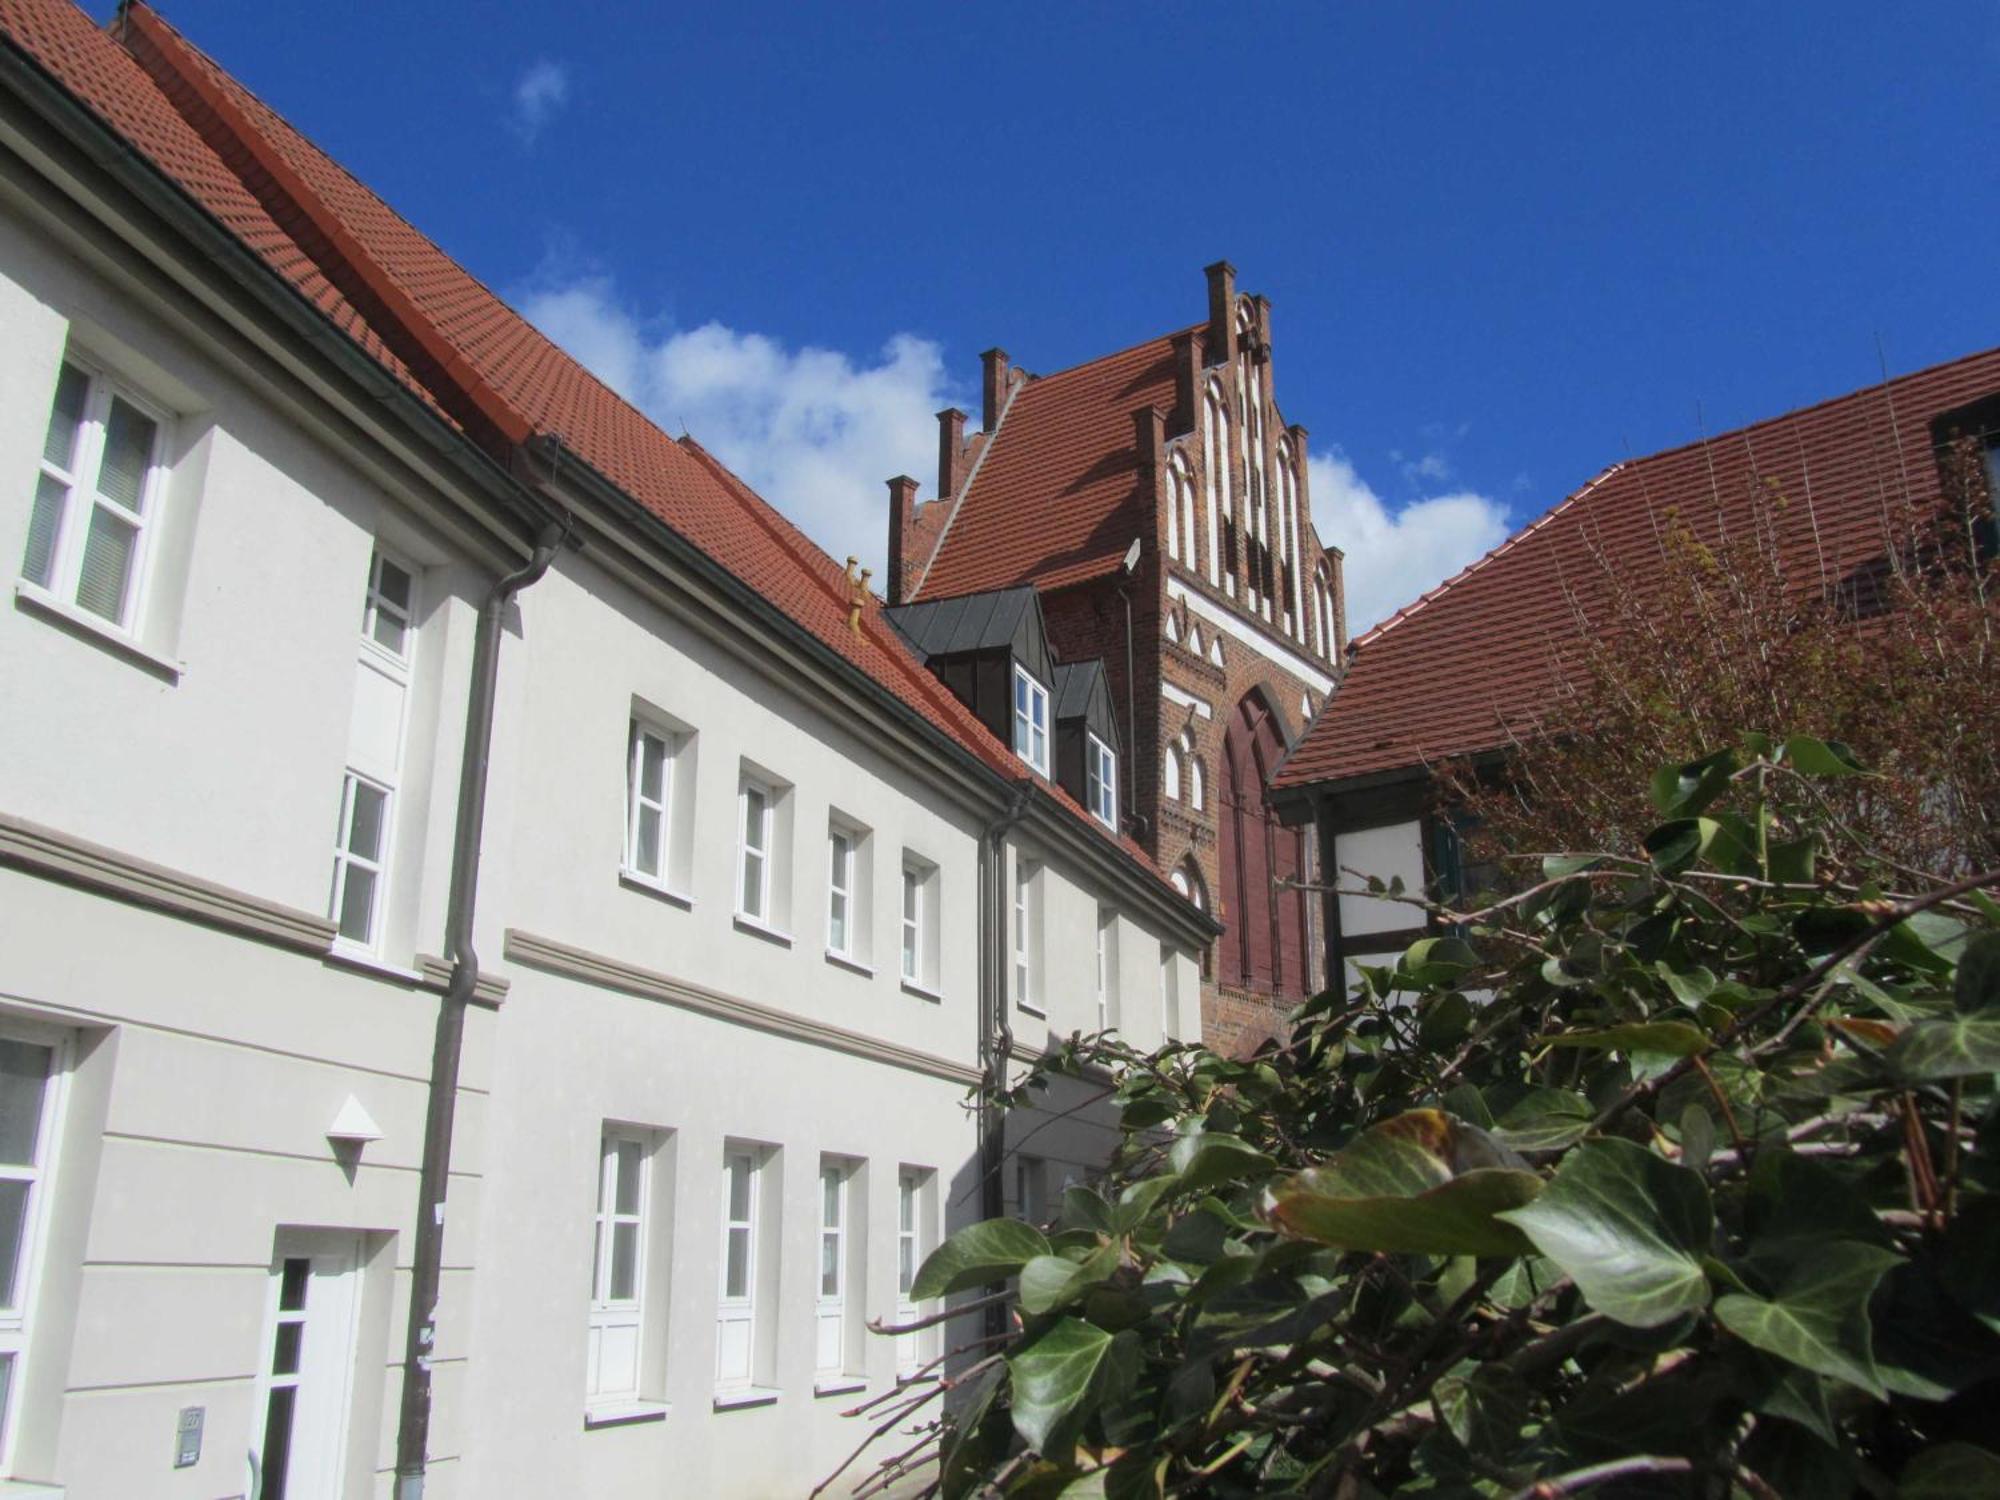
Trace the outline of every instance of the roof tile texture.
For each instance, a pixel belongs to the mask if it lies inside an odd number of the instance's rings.
[[[2000,348],[1972,355],[1710,439],[1613,467],[1477,562],[1358,639],[1349,670],[1274,783],[1294,787],[1416,767],[1450,756],[1501,748],[1531,733],[1558,677],[1562,656],[1592,619],[1592,597],[1607,585],[1602,559],[1612,559],[1621,587],[1644,575],[1631,561],[1656,556],[1671,510],[1700,535],[1768,522],[1788,565],[1838,583],[1880,559],[1912,509],[1928,514],[1942,499],[1931,425],[1935,418],[2000,391]]]

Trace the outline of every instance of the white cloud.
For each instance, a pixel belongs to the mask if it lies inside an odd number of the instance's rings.
[[[523,140],[531,143],[569,100],[570,76],[566,64],[544,58],[536,61],[527,68],[515,85],[512,96],[512,127]]]
[[[950,404],[971,409],[972,393],[947,381],[938,343],[906,333],[894,335],[870,361],[828,349],[789,346],[777,338],[712,322],[682,330],[640,317],[620,300],[610,279],[587,273],[554,280],[547,276],[518,300],[530,320],[671,434],[690,433],[836,558],[855,553],[885,583],[888,476],[917,474],[931,494],[937,441],[935,411]],[[1363,479],[1340,448],[1309,457],[1315,525],[1322,539],[1344,549],[1350,626],[1356,635],[1502,541],[1508,530],[1503,503],[1463,489],[1392,506]]]
[[[1509,531],[1504,504],[1468,490],[1412,500],[1392,510],[1339,449],[1309,455],[1309,481],[1315,527],[1322,541],[1343,549],[1349,628],[1356,636],[1503,541]]]
[[[589,277],[528,293],[519,303],[530,320],[671,434],[690,433],[836,558],[857,554],[884,585],[889,476],[934,474],[938,409],[971,399],[946,381],[939,344],[906,333],[892,336],[873,360],[857,361],[841,352],[811,347],[792,348],[765,334],[735,330],[716,322],[685,330],[653,328],[620,303],[608,279]]]

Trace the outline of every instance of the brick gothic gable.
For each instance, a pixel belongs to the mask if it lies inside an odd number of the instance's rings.
[[[1316,905],[1272,882],[1311,874],[1307,841],[1276,823],[1264,794],[1271,775],[1337,680],[1346,644],[1339,550],[1323,546],[1310,516],[1304,428],[1285,423],[1276,401],[1270,302],[1236,292],[1234,268],[1222,261],[1208,268],[1206,320],[1054,374],[1034,377],[996,348],[983,355],[981,427],[967,436],[965,412],[940,412],[939,500],[918,504],[914,480],[890,481],[890,602],[914,602],[1029,584],[1041,594],[1050,642],[1063,661],[1102,658],[1126,743],[1126,828],[1162,870],[1176,870],[1229,927],[1205,966],[1203,1031],[1219,1047],[1255,1045],[1289,1007],[1319,987]],[[1225,733],[1243,738],[1241,766],[1225,769]],[[1252,840],[1254,858],[1233,855],[1241,838]],[[1131,574],[1123,563],[1134,540],[1141,546]]]

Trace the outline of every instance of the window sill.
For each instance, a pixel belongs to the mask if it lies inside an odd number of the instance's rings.
[[[640,894],[660,900],[684,910],[692,910],[695,903],[692,896],[671,888],[663,882],[629,869],[621,868],[618,876],[621,885]]]
[[[717,1411],[741,1409],[775,1404],[782,1394],[778,1389],[753,1386],[744,1388],[715,1392],[713,1399],[713,1409]]]
[[[815,1397],[819,1398],[858,1393],[866,1390],[868,1383],[865,1377],[846,1375],[830,1375],[816,1379],[814,1387]]]
[[[326,953],[326,961],[331,964],[409,985],[422,985],[426,978],[419,970],[393,964],[366,950],[336,942]]]
[[[757,918],[739,911],[734,916],[734,926],[740,931],[787,948],[793,946],[793,938],[790,934],[774,927]]]
[[[622,1425],[629,1425],[664,1420],[672,1410],[670,1403],[651,1401],[633,1400],[620,1402],[609,1402],[585,1407],[583,1419],[585,1430]]]
[[[829,948],[825,954],[826,961],[837,966],[848,970],[864,977],[873,978],[876,972],[873,966],[864,963],[848,955]]]
[[[1022,1013],[1044,1021],[1048,1020],[1046,1010],[1026,1000],[1020,1000],[1016,1002],[1017,1008]]]
[[[921,984],[913,980],[903,979],[900,986],[903,992],[917,998],[934,1003],[941,1003],[943,997],[940,991]]]
[[[15,593],[17,607],[39,615],[72,634],[87,638],[87,643],[98,645],[159,676],[171,684],[177,683],[186,670],[185,663],[153,650],[99,617],[63,600],[32,582],[23,579],[17,581]]]

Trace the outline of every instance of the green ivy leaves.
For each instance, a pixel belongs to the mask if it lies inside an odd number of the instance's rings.
[[[1733,1293],[1717,1299],[1714,1313],[1723,1326],[1756,1347],[1816,1373],[1838,1378],[1880,1397],[1886,1394],[1875,1366],[1867,1307],[1878,1281],[1900,1258],[1885,1249],[1855,1242],[1831,1242],[1807,1249],[1770,1299]]]
[[[1500,1215],[1527,1235],[1537,1249],[1571,1275],[1592,1307],[1629,1326],[1651,1328],[1708,1305],[1710,1291],[1704,1263],[1714,1225],[1707,1185],[1698,1174],[1667,1162],[1632,1142],[1613,1139],[1580,1144],[1567,1155],[1550,1183],[1534,1202]]]

